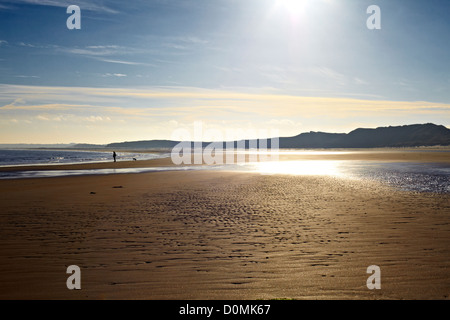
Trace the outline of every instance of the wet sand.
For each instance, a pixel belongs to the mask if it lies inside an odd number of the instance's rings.
[[[450,299],[450,194],[422,194],[395,190],[376,183],[321,176],[261,175],[256,173],[204,171],[188,171],[113,175],[7,180],[0,181],[0,299],[276,299],[281,298],[304,299]],[[81,290],[68,290],[66,269],[70,264],[81,267]],[[368,290],[366,268],[377,264],[381,269],[381,290]],[[153,160],[152,166],[168,160]]]

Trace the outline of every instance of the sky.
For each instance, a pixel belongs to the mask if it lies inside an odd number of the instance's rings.
[[[444,0],[141,0],[130,1],[108,0],[59,1],[52,0],[0,0],[0,143],[99,143],[172,138],[177,129],[193,130],[195,123],[201,122],[203,127],[221,131],[244,130],[247,138],[261,137],[275,130],[282,136],[291,136],[310,131],[347,132],[359,127],[370,128],[431,122],[450,127],[450,1]],[[72,14],[66,12],[68,5],[79,5],[82,29],[68,29],[66,21]],[[372,14],[366,11],[371,4],[380,7],[380,29],[369,29],[366,22]]]

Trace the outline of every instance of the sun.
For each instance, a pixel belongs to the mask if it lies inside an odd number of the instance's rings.
[[[277,0],[277,6],[284,7],[291,14],[295,14],[302,13],[305,9],[306,5],[308,1],[306,0]]]

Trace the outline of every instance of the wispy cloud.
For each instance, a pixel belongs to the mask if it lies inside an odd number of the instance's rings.
[[[0,10],[6,10],[13,9],[13,7],[8,5],[2,4],[0,4]]]
[[[77,116],[70,114],[59,114],[55,115],[45,114],[40,114],[35,117],[36,120],[52,122],[56,121],[57,122],[88,122],[93,123],[98,122],[111,121],[111,118],[107,116],[93,116],[95,115],[84,117],[86,116]]]
[[[423,101],[397,101],[312,97],[278,94],[260,89],[260,93],[250,93],[247,89],[239,88],[232,90],[213,90],[189,87],[152,87],[139,89],[119,88],[47,87],[11,85],[0,85],[0,131],[4,141],[14,139],[10,132],[17,131],[32,130],[27,126],[32,122],[39,141],[52,141],[60,125],[64,127],[67,141],[79,141],[81,133],[90,141],[88,133],[109,142],[113,139],[118,140],[168,138],[176,127],[173,123],[188,125],[196,121],[202,121],[213,127],[222,128],[243,127],[278,129],[281,135],[287,136],[310,130],[323,130],[341,132],[344,124],[351,123],[375,123],[382,125],[428,122],[433,122],[449,126],[450,120],[450,105]],[[106,76],[121,78],[124,74],[111,73]]]
[[[19,42],[14,44],[14,45],[17,46],[24,48],[39,49],[48,49],[57,50],[61,48],[59,45],[51,44],[40,44],[34,43]],[[10,45],[12,45],[11,43]]]
[[[312,73],[314,73],[327,79],[336,82],[336,83],[341,85],[345,85],[347,81],[347,77],[343,74],[336,71],[330,68],[323,66],[318,66],[320,67],[315,67],[310,69]]]
[[[354,83],[355,83],[359,85],[366,85],[370,84],[366,81],[357,77],[354,77],[353,79]]]
[[[17,75],[14,77],[21,78],[40,78],[39,76],[31,75]]]
[[[102,58],[98,58],[97,60],[104,62],[111,63],[129,65],[138,65],[155,67],[157,66],[154,64],[139,62],[133,61],[129,61],[112,59]]]
[[[88,47],[84,48],[61,48],[61,51],[67,52],[68,53],[80,55],[95,56],[108,56],[119,53],[118,52],[117,47],[97,47],[93,48],[91,47]]]
[[[126,74],[116,73],[105,73],[107,74],[103,74],[102,76],[107,77],[127,77],[127,75]]]
[[[14,45],[21,47],[32,49],[49,49],[68,54],[82,56],[104,62],[127,65],[136,65],[156,67],[157,65],[149,63],[137,61],[132,61],[115,57],[128,56],[131,54],[145,53],[142,49],[126,47],[117,45],[94,45],[82,47],[65,47],[60,45],[50,44],[42,44],[19,42]],[[0,46],[9,44],[6,40],[0,40]]]
[[[57,101],[63,98],[73,102],[63,106],[82,106],[87,102],[89,106],[93,103],[113,101],[117,104],[124,103],[135,106],[134,109],[149,110],[163,113],[170,112],[207,112],[212,115],[217,111],[228,111],[232,113],[243,113],[273,117],[280,116],[286,117],[293,116],[320,116],[332,114],[338,117],[345,117],[352,113],[363,113],[367,115],[381,113],[385,115],[401,113],[411,114],[438,113],[450,113],[450,104],[421,101],[403,101],[369,100],[346,98],[309,97],[269,93],[249,93],[241,91],[212,90],[184,87],[156,87],[145,89],[113,88],[52,87],[0,85],[0,95],[15,99]],[[119,73],[108,73],[104,76],[117,77],[123,77],[127,75]],[[60,108],[64,104],[45,104],[49,107]],[[124,106],[118,108],[128,109],[133,107]],[[9,107],[18,107],[10,104]],[[104,104],[104,107],[112,105]]]
[[[64,110],[70,110],[72,109],[75,110],[95,108],[100,106],[87,105],[65,104],[56,104],[58,103],[50,104],[45,104],[23,105],[16,105],[14,101],[14,103],[8,104],[0,107],[0,111],[40,111],[45,110],[49,111]]]
[[[51,6],[56,7],[67,7],[74,4],[73,1],[63,0],[4,0],[5,4],[1,4],[0,8],[11,9],[16,7],[14,5],[24,4],[29,5]],[[109,7],[104,5],[102,1],[93,0],[89,1],[77,0],[76,5],[85,10],[115,14],[119,13],[118,11]]]
[[[209,41],[195,36],[182,36],[178,37],[165,37],[161,38],[163,46],[171,48],[183,50],[191,48],[195,46],[203,46],[209,43]]]
[[[62,52],[69,54],[82,56],[104,62],[109,63],[128,65],[137,65],[155,67],[157,65],[149,63],[137,61],[133,61],[122,59],[117,57],[125,56],[129,56],[131,54],[140,54],[146,52],[142,50],[137,48],[124,47],[117,45],[97,45],[95,46],[89,46],[78,48],[58,47],[57,49]]]
[[[173,39],[181,42],[193,44],[205,44],[209,43],[209,41],[205,39],[200,38],[195,36],[182,36],[180,37],[174,37]]]
[[[36,48],[38,46],[29,43],[19,42],[18,45],[24,47]]]
[[[116,45],[98,45],[94,46],[86,46],[86,48],[91,49],[112,49],[110,48],[115,49],[120,48],[120,46]]]

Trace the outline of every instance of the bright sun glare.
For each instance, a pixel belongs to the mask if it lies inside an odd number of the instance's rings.
[[[277,4],[282,7],[283,7],[288,10],[290,14],[294,14],[303,12],[305,8],[307,1],[308,0],[277,0]]]
[[[300,175],[316,175],[339,176],[343,175],[339,167],[341,162],[339,161],[317,160],[319,161],[288,161],[262,162],[254,164],[255,170],[260,173],[265,174],[277,174]]]

